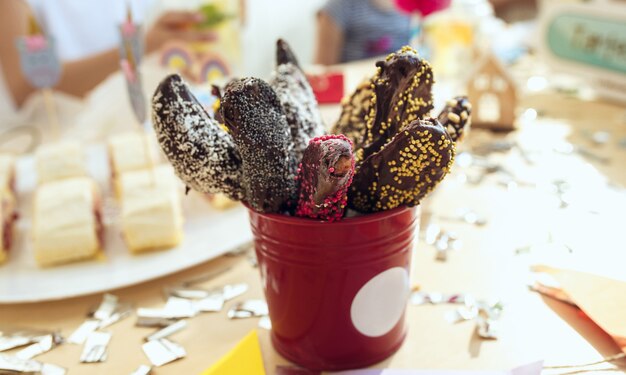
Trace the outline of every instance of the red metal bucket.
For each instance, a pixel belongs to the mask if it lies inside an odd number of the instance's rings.
[[[276,350],[294,363],[314,370],[337,370],[363,367],[383,360],[392,354],[401,346],[406,334],[404,315],[410,290],[409,274],[412,246],[419,215],[417,208],[400,208],[392,210],[343,220],[337,224],[273,214],[262,214],[249,210],[250,221],[264,290],[272,323],[272,341]]]

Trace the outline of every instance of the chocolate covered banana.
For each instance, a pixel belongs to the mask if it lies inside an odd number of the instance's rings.
[[[312,139],[304,152],[304,156],[298,170],[297,181],[299,187],[298,202],[296,212],[296,216],[332,221],[336,221],[342,218],[347,202],[347,191],[352,181],[355,165],[351,141],[343,135],[326,135]]]
[[[467,97],[463,96],[459,96],[448,101],[438,117],[439,122],[444,126],[450,135],[453,141],[462,140],[469,127],[471,124],[471,111],[472,107]]]
[[[376,63],[378,70],[372,81],[372,88],[371,105],[365,119],[365,132],[362,144],[362,148],[356,151],[357,164],[378,151],[400,131],[416,120],[422,119],[433,108],[432,87],[434,83],[432,69],[428,62],[420,58],[415,50],[409,47],[404,47],[397,52],[391,54],[384,60]]]
[[[290,171],[290,154],[291,134],[281,104],[276,94],[269,84],[257,78],[245,78],[231,81],[224,89],[220,108],[222,117],[237,146],[241,159],[242,186],[246,202],[255,210],[261,212],[279,212],[291,196],[295,196],[295,182]]]
[[[282,39],[278,39],[276,46],[276,57],[277,65],[280,65],[290,63],[299,68],[300,68],[298,61],[295,55],[286,41]]]
[[[391,139],[382,149],[366,158],[357,168],[349,193],[349,206],[362,213],[368,213],[392,209],[403,205],[408,206],[414,206],[439,183],[449,171],[454,157],[454,143],[442,125],[435,119],[416,120],[406,126]]]
[[[153,117],[154,127],[158,142],[180,178],[188,187],[203,193],[223,193],[233,200],[240,200],[244,198],[242,184],[241,157],[231,136],[219,126],[217,122],[211,118],[190,91],[179,75],[174,74],[167,77],[159,84],[152,99]]]
[[[304,73],[298,68],[296,59],[286,43],[280,39],[277,43],[277,66],[270,78],[269,83],[276,93],[279,99],[289,127],[292,141],[291,159],[292,165],[292,171],[295,176],[295,170],[302,157],[304,151],[311,139],[324,134],[324,128],[317,101],[310,85]]]

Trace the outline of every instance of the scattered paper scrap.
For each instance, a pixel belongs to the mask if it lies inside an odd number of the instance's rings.
[[[34,343],[15,353],[15,356],[21,359],[31,359],[39,355],[49,351],[54,347],[61,344],[63,342],[63,338],[59,335],[54,333],[49,335],[45,336],[39,341]]]
[[[27,374],[56,375],[65,375],[66,369],[56,365],[44,363],[30,359],[21,359],[15,356],[4,354],[0,354],[0,373],[18,374],[22,373]]]
[[[223,297],[225,301],[228,301],[233,299],[245,293],[249,288],[247,284],[243,283],[238,283],[240,284],[225,285],[223,288]]]
[[[90,334],[98,329],[100,325],[100,320],[89,319],[82,323],[77,330],[72,333],[68,339],[68,342],[75,344],[80,345],[84,344]]]
[[[258,326],[263,329],[270,330],[272,329],[272,324],[269,316],[263,316],[259,321]]]
[[[152,371],[152,367],[150,366],[144,365],[140,365],[137,369],[130,374],[131,375],[150,375]]]
[[[161,329],[153,333],[145,338],[146,341],[156,340],[169,337],[171,335],[182,330],[187,327],[187,320],[180,320],[179,321]]]
[[[228,312],[228,317],[231,319],[238,319],[245,318],[258,317],[268,315],[268,308],[267,304],[264,300],[252,299],[254,300],[249,300],[235,304]]]
[[[163,337],[162,339],[152,340],[143,344],[142,349],[150,361],[153,365],[159,367],[166,364],[186,356],[186,351],[182,346]]]
[[[91,363],[104,362],[107,357],[107,346],[110,341],[111,337],[111,333],[107,332],[101,332],[95,331],[90,333],[85,342],[84,348],[80,358],[81,363]]]
[[[55,334],[54,332],[39,330],[27,329],[11,327],[2,327],[0,330],[0,352],[20,347],[41,341],[44,337]]]

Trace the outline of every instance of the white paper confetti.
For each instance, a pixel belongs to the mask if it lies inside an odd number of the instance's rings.
[[[100,320],[89,319],[82,323],[77,330],[72,333],[68,339],[68,342],[71,343],[80,345],[84,344],[88,336],[97,329],[99,328],[100,324]]]
[[[145,338],[146,341],[156,340],[169,337],[171,335],[182,330],[187,327],[187,320],[181,320],[153,333]]]
[[[107,356],[107,352],[106,352],[108,344],[111,338],[111,333],[105,332],[94,331],[88,336],[83,349],[80,359],[81,363],[91,363],[102,362],[106,360]]]
[[[164,338],[157,340],[152,340],[147,342],[142,345],[142,349],[150,361],[153,365],[159,367],[166,364],[186,356],[186,351],[182,346]]]

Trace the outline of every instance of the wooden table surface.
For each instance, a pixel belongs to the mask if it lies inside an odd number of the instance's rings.
[[[623,218],[609,213],[589,214],[573,208],[560,209],[555,195],[547,188],[555,176],[606,179],[619,189],[626,185],[626,149],[618,143],[626,137],[626,109],[620,105],[575,99],[556,94],[527,96],[520,104],[521,109],[534,108],[540,116],[537,120],[524,122],[518,132],[498,135],[474,129],[462,148],[467,149],[496,139],[519,141],[533,159],[533,164],[525,163],[516,150],[490,156],[515,172],[518,186],[504,185],[503,176],[492,175],[477,185],[467,184],[465,171],[457,166],[441,187],[423,205],[422,225],[437,219],[441,226],[454,231],[463,243],[462,248],[450,253],[446,262],[435,261],[435,250],[420,240],[417,247],[413,277],[424,291],[470,293],[479,298],[498,298],[504,302],[499,339],[483,340],[476,335],[474,322],[448,324],[442,315],[455,307],[448,305],[409,306],[407,310],[409,332],[405,343],[395,355],[374,367],[430,369],[505,369],[543,358],[547,365],[569,365],[595,361],[620,351],[611,339],[573,307],[541,296],[527,289],[529,264],[544,261],[543,254],[516,254],[515,249],[527,245],[545,243],[547,238],[556,238],[574,249],[570,257],[596,269],[619,272],[615,262],[624,261],[626,247],[609,234],[623,229]],[[189,327],[171,337],[186,348],[187,357],[154,370],[154,374],[196,374],[208,367],[231,349],[249,331],[257,327],[258,319],[229,320],[225,314],[234,301],[230,301],[220,313],[204,313],[189,320]],[[159,307],[163,305],[163,288],[205,273],[229,269],[201,285],[207,287],[240,282],[247,282],[251,289],[235,301],[262,297],[258,270],[243,256],[222,257],[176,274],[112,292],[123,300],[142,307]],[[142,364],[150,364],[141,350],[142,338],[154,330],[134,327],[135,317],[130,317],[108,328],[113,334],[107,362],[98,364],[79,364],[81,346],[65,344],[36,359],[69,368],[69,374],[128,374]],[[0,322],[45,329],[58,329],[66,337],[84,321],[87,310],[101,300],[101,294],[60,301],[13,305],[0,305]],[[560,139],[585,146],[597,154],[610,158],[608,165],[577,155],[563,155],[553,152],[550,145]],[[268,330],[258,329],[267,373],[273,374],[276,365],[288,363],[271,348]],[[487,225],[480,227],[439,218],[453,215],[461,207],[474,209],[488,219]],[[588,139],[586,131],[605,130],[611,133],[609,144],[595,147]]]

